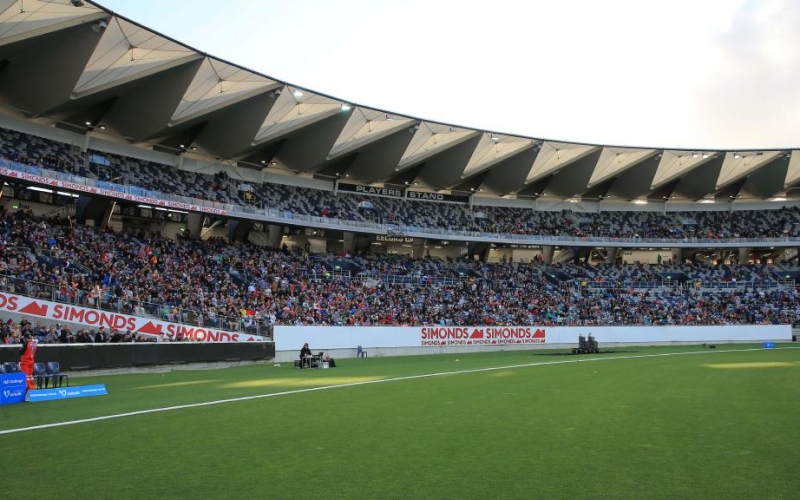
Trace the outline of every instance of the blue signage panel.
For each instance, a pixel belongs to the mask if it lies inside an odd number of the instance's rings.
[[[775,348],[775,343],[771,341],[767,342],[763,342],[762,346],[764,347],[762,348]]]
[[[11,373],[7,374],[0,374],[0,405],[1,405],[25,402],[26,386],[26,375],[23,373]]]
[[[97,385],[77,386],[73,387],[49,389],[33,390],[28,392],[27,401],[33,402],[37,402],[57,400],[77,398],[95,396],[106,395],[107,391],[104,384]]]

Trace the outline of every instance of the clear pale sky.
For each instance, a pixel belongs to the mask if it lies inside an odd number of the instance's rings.
[[[784,0],[605,0],[517,0],[183,0],[99,0],[102,6],[200,50],[281,80],[345,100],[406,115],[496,132],[570,141],[623,145],[698,148],[800,148],[800,1]]]

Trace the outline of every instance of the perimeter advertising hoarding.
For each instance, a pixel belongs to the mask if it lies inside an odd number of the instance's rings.
[[[728,326],[661,326],[653,327],[633,326],[611,327],[556,327],[534,326],[490,327],[453,327],[449,326],[403,327],[355,327],[275,326],[274,336],[277,351],[299,350],[306,341],[315,349],[331,349],[363,347],[390,348],[430,346],[444,347],[453,346],[576,344],[579,335],[592,335],[601,343],[698,342],[792,340],[791,325],[732,325]]]
[[[160,339],[171,340],[181,337],[186,341],[209,342],[226,342],[267,341],[267,337],[212,328],[181,324],[150,318],[146,318],[93,308],[60,303],[7,293],[0,293],[0,312],[4,311],[24,315],[33,323],[41,319],[77,324],[96,329],[101,327],[122,332],[131,332],[154,336]]]
[[[104,384],[46,389],[33,390],[28,392],[26,400],[30,402],[38,402],[77,398],[107,395],[107,390]]]

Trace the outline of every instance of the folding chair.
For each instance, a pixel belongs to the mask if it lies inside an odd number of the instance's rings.
[[[14,362],[4,362],[3,365],[5,373],[15,373],[20,371],[18,363]]]
[[[48,376],[45,363],[34,363],[33,375],[36,385],[37,389],[48,388],[49,384],[50,377]]]
[[[367,352],[367,351],[363,349],[361,345],[360,344],[357,348],[357,358],[359,358],[364,357],[364,358],[368,357]]]
[[[69,386],[69,376],[60,372],[60,364],[57,362],[47,362],[47,372],[49,377],[52,378],[54,388],[61,387],[63,380],[66,379],[67,381],[67,386]]]

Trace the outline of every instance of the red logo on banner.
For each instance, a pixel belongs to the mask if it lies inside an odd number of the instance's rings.
[[[544,329],[525,326],[488,326],[486,327],[422,327],[421,332],[421,345],[426,346],[480,345],[539,344],[546,344],[546,333]]]
[[[40,316],[46,316],[49,308],[45,305],[41,305],[34,301],[20,309],[19,312],[25,314]]]
[[[156,325],[152,322],[148,322],[138,330],[138,333],[158,335],[162,335],[162,325]]]

